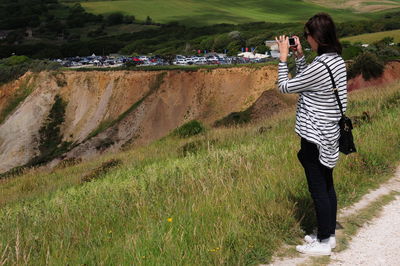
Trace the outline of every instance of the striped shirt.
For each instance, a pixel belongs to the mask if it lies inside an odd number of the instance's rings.
[[[335,167],[339,157],[339,141],[340,134],[338,122],[342,116],[334,93],[332,89],[332,83],[327,69],[323,64],[317,61],[323,61],[329,66],[338,89],[339,97],[343,107],[343,112],[346,112],[347,102],[347,81],[345,64],[341,56],[335,53],[327,53],[316,57],[312,63],[307,65],[304,57],[296,60],[296,76],[290,80],[288,76],[289,71],[286,62],[279,62],[278,79],[279,90],[283,93],[298,93],[299,97],[297,106],[295,132],[301,137],[312,143],[316,144],[319,150],[319,161],[324,165],[330,168]]]

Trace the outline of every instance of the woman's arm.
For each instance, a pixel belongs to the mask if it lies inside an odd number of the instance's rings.
[[[301,57],[295,59],[296,67],[296,75],[297,75],[304,71],[307,67],[306,59],[305,58],[303,54]]]
[[[319,90],[321,85],[329,78],[326,68],[322,66],[322,64],[318,62],[314,62],[308,66],[295,77],[291,79],[288,78],[289,71],[286,62],[280,62],[278,72],[278,85],[280,92],[285,93],[298,93],[308,91],[314,91]]]

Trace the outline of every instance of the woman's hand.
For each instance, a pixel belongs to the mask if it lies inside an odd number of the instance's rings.
[[[294,36],[292,37],[296,40],[295,41],[296,46],[293,46],[291,47],[295,54],[297,58],[301,58],[304,55],[303,52],[300,40],[298,36]]]
[[[284,35],[282,35],[278,37],[275,37],[275,39],[278,45],[280,53],[280,61],[282,62],[286,62],[289,52],[289,44],[288,37]]]

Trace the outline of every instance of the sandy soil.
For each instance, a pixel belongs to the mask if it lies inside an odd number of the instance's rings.
[[[333,253],[331,256],[331,265],[395,265],[400,265],[399,261],[400,257],[399,253],[400,247],[400,231],[398,230],[400,227],[400,196],[397,196],[396,199],[386,206],[384,208],[379,216],[374,219],[357,233],[350,243],[349,248],[339,253]],[[339,221],[345,217],[356,213],[381,196],[386,195],[394,191],[400,192],[400,165],[393,178],[383,184],[377,189],[365,195],[360,201],[346,209],[342,209],[337,217]],[[285,265],[313,265],[309,256],[299,254],[299,257],[293,258],[275,258],[270,266]]]

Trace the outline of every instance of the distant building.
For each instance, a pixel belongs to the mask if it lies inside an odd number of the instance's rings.
[[[271,51],[279,51],[279,49],[278,45],[275,40],[271,41],[265,41],[265,46],[268,46]]]
[[[274,40],[267,40],[266,42],[265,40],[265,45],[270,48],[271,57],[274,58],[279,58],[280,54],[279,52],[279,48],[277,42]]]

